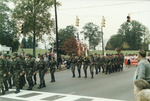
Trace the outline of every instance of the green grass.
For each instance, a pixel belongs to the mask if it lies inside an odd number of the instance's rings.
[[[49,52],[49,50],[45,49],[36,49],[36,56],[40,53],[41,54],[45,54],[45,52]],[[126,51],[121,51],[121,53],[126,54],[126,53],[131,54],[137,54],[138,52],[138,50],[128,50]],[[33,54],[33,49],[23,49],[25,53],[25,54],[29,53]],[[93,53],[102,54],[102,51],[100,50],[93,50],[95,51],[90,51],[90,54],[95,54]],[[115,54],[118,53],[114,50],[106,50],[106,53],[109,54]],[[17,53],[20,54],[21,50],[20,48]]]
[[[41,54],[45,54],[45,52],[49,52],[49,50],[47,49],[36,49],[36,56],[38,56],[39,52]],[[33,54],[33,49],[23,49],[25,53],[25,54],[29,53]],[[19,49],[17,53],[20,54],[21,53],[21,49]]]
[[[121,53],[126,54],[126,53],[129,54],[138,54],[139,50],[129,50],[125,51],[121,51]],[[106,50],[106,54],[115,54],[118,53],[114,50]],[[102,51],[100,50],[93,50],[95,51],[90,51],[91,54],[97,53],[98,54],[102,54]]]

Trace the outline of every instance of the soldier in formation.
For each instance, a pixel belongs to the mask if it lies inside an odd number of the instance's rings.
[[[5,74],[6,76],[4,69],[4,60],[2,58],[2,53],[0,51],[0,95],[4,95],[5,93],[4,87],[3,84],[3,78]]]
[[[51,77],[51,82],[55,82],[55,78],[54,74],[56,70],[56,62],[53,56],[51,59],[51,61],[49,61],[49,65]]]
[[[40,59],[40,60],[37,64],[37,68],[39,71],[40,84],[38,88],[39,89],[43,88],[41,87],[46,87],[45,81],[44,77],[46,72],[47,72],[46,64],[44,60],[44,58],[41,54]]]
[[[123,70],[124,57],[123,54],[106,54],[106,56],[103,55],[103,53],[101,57],[99,53],[98,56],[96,52],[94,55],[94,57],[92,54],[88,56],[82,58],[82,56],[77,57],[76,55],[77,58],[76,59],[74,54],[72,58],[71,56],[71,65],[73,76],[74,78],[75,76],[75,68],[77,67],[78,72],[79,76],[78,76],[80,79],[81,75],[81,69],[83,64],[84,75],[85,73],[85,78],[87,78],[87,72],[88,66],[90,71],[91,77],[92,78],[94,78],[94,68],[95,70],[95,74],[97,74],[101,72],[107,74],[114,73],[112,72],[117,72]]]

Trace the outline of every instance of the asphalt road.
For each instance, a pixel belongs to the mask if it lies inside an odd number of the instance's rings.
[[[33,94],[33,96],[40,94],[38,93],[45,95],[46,97],[46,99],[40,100],[39,101],[53,101],[56,99],[59,101],[65,101],[63,100],[59,100],[57,99],[65,96],[75,98],[83,96],[86,96],[86,98],[81,98],[81,100],[74,100],[77,101],[113,101],[113,99],[127,101],[135,101],[135,99],[133,93],[133,77],[136,67],[132,67],[130,68],[124,67],[124,70],[120,72],[116,72],[111,74],[104,75],[106,74],[100,73],[97,75],[95,74],[93,79],[90,78],[90,74],[88,71],[88,78],[84,78],[83,69],[82,72],[81,78],[78,78],[77,71],[76,73],[76,77],[72,79],[72,75],[71,70],[66,70],[58,72],[55,73],[56,78],[56,82],[52,83],[50,83],[50,76],[48,73],[45,78],[47,87],[41,89],[37,89],[38,85],[39,84],[35,85],[32,91],[28,91],[24,90],[29,86],[27,84],[22,91],[19,93],[23,95],[20,95],[18,94],[19,97],[23,97],[22,98],[14,97],[18,95],[16,94],[14,94],[13,91],[14,90],[7,92],[8,93],[4,96],[0,96],[0,101],[30,101],[38,101],[30,98],[34,98],[30,96]],[[53,94],[57,95],[54,97],[54,96],[50,98],[49,95],[53,95]],[[93,99],[89,97],[97,98],[97,100],[90,100]],[[30,93],[32,92],[33,93],[29,95],[25,95]],[[98,98],[103,98],[100,100],[98,100]],[[70,101],[74,101],[72,100],[67,100]],[[73,95],[75,96],[70,96]],[[26,98],[29,97],[28,99]],[[38,97],[33,97],[36,98]],[[111,100],[106,100],[109,99]],[[24,96],[23,94],[24,92]]]

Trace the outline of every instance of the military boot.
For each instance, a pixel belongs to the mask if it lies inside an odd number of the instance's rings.
[[[94,78],[93,73],[94,75],[93,71],[91,74],[91,78]]]
[[[42,84],[40,84],[38,88],[39,89],[43,88],[42,87]]]
[[[75,72],[73,70],[73,79],[75,76]]]
[[[0,91],[0,95],[5,95],[5,90],[3,88],[1,93]]]
[[[87,78],[87,74],[86,70],[84,70],[85,76],[84,78]]]
[[[43,83],[43,87],[46,87],[46,85],[44,81]]]
[[[78,78],[82,77],[81,76],[81,72],[82,71],[78,70],[79,75]]]
[[[32,90],[32,86],[30,84],[27,90]]]
[[[17,87],[16,90],[14,93],[18,94],[20,91],[19,87],[18,89]]]

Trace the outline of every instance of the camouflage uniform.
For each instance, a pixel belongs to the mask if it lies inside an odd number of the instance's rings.
[[[55,82],[55,78],[54,74],[56,69],[56,62],[54,58],[52,58],[49,63],[50,72],[51,76],[51,82]]]
[[[12,73],[13,75],[12,71],[12,67],[13,69],[12,64],[13,62],[10,58],[12,57],[9,55],[7,55],[8,68],[8,80],[10,90],[12,87]]]
[[[94,59],[93,55],[90,55],[89,61],[90,65],[89,64],[90,68],[91,78],[95,77],[93,76],[94,74]]]
[[[3,85],[3,81],[4,69],[4,61],[1,56],[2,54],[1,52],[0,55],[0,95],[4,95],[5,93]],[[1,93],[1,91],[2,91],[2,92]]]
[[[4,67],[6,71],[6,76],[3,77],[3,82],[5,87],[5,91],[8,91],[8,82],[7,84],[8,78],[8,69],[9,71],[8,67],[8,63],[6,58],[7,56],[7,54],[3,54],[4,66]]]
[[[40,84],[38,88],[39,89],[43,88],[41,87],[46,87],[44,77],[46,72],[47,72],[46,68],[47,70],[46,65],[46,64],[43,57],[44,56],[40,56],[40,60],[37,64],[37,68],[39,71]]]
[[[112,57],[112,72],[115,72],[115,58],[113,54]]]
[[[83,68],[84,70],[85,78],[87,78],[87,72],[88,64],[89,60],[88,57],[84,57],[83,62]]]
[[[103,54],[102,55],[102,59],[101,57],[102,61],[102,70],[104,74],[105,71],[105,58]]]
[[[75,68],[76,62],[75,55],[73,55],[73,57],[71,59],[71,68],[73,75],[74,78],[75,76]]]
[[[101,59],[100,54],[98,54],[98,68],[99,72],[101,72],[102,62],[102,57]]]
[[[117,55],[115,55],[114,64],[116,73],[118,69],[117,65],[118,67],[117,63],[118,65]]]
[[[20,63],[18,59],[17,58],[18,54],[16,53],[14,53],[14,57],[13,66],[13,70],[14,80],[16,88],[16,89],[15,93],[19,93],[20,91],[20,76],[23,71],[23,68],[22,68]]]
[[[124,57],[122,53],[121,58],[121,69],[123,72],[123,69]]]
[[[80,79],[81,75],[81,71],[82,61],[82,57],[80,55],[77,60],[77,67],[79,76],[78,76]]]
[[[110,61],[108,57],[108,56],[107,54],[105,61],[106,72],[104,73],[107,74],[108,70],[110,74],[110,69],[109,64],[110,66]]]
[[[34,85],[33,86],[33,81],[32,77],[34,70],[34,65],[35,65],[33,60],[31,59],[32,55],[30,54],[25,55],[29,57],[28,58],[26,61],[26,71],[25,69],[26,73],[26,76],[29,86],[27,90],[32,90],[32,88]]]
[[[97,53],[95,53],[94,60],[95,72],[97,75],[98,73],[98,60]]]
[[[22,87],[25,86],[26,81],[25,80],[25,73],[23,73],[20,77],[20,89],[24,88]],[[24,59],[21,55],[19,55],[19,59],[18,59],[20,64],[23,69],[24,71],[26,67],[26,63]]]

